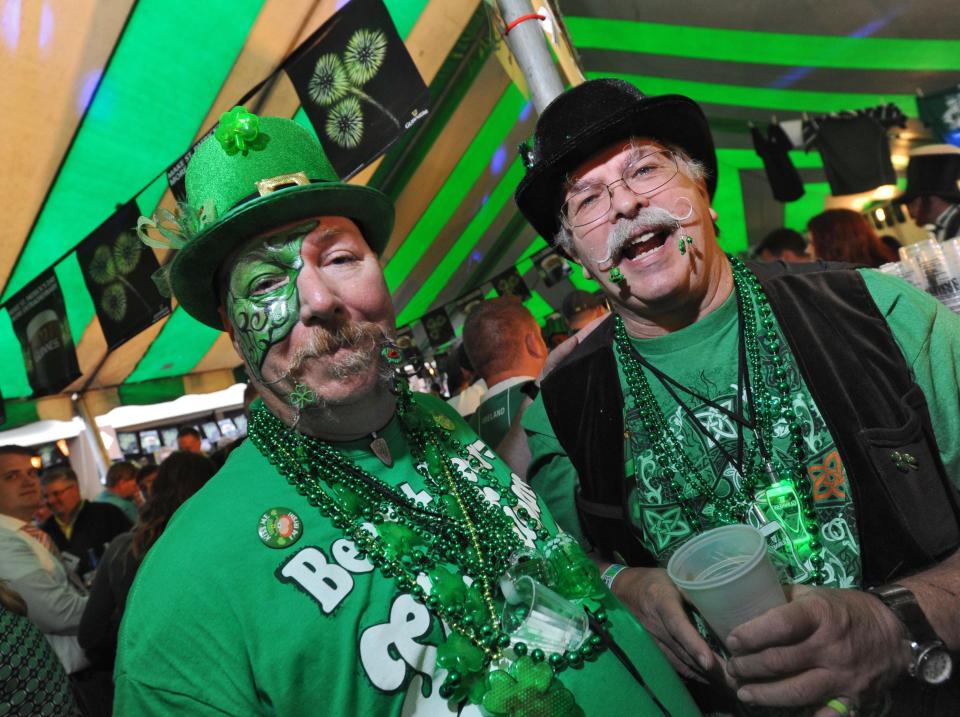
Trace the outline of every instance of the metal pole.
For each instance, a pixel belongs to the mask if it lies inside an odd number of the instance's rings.
[[[104,444],[95,418],[86,403],[85,395],[78,395],[73,401],[78,414],[84,423],[86,428],[87,439],[92,449],[93,456],[101,478],[105,477],[107,469],[112,463],[108,450]]]
[[[528,85],[534,106],[538,114],[556,97],[564,91],[564,85],[555,66],[539,21],[534,19],[522,22],[512,28],[506,38],[508,44]],[[517,18],[533,13],[530,0],[497,0],[502,17],[508,26]]]

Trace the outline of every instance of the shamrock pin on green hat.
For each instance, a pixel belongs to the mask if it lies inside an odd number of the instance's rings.
[[[171,217],[181,230],[173,232],[184,238],[170,268],[170,285],[181,306],[192,316],[212,328],[223,329],[218,310],[217,276],[224,261],[243,241],[269,230],[319,215],[345,216],[356,222],[373,251],[379,255],[386,245],[394,223],[394,206],[385,194],[368,187],[344,183],[338,177],[319,142],[306,129],[290,119],[253,115],[240,106],[222,115],[216,133],[199,144],[189,162],[185,177],[187,200],[178,217]],[[140,221],[159,230],[169,240],[170,234],[155,219]]]

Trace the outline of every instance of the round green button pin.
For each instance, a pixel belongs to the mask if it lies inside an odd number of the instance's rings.
[[[298,515],[288,508],[280,507],[274,507],[264,512],[258,522],[258,534],[262,542],[270,548],[285,548],[295,543],[301,537],[303,530],[302,522]]]

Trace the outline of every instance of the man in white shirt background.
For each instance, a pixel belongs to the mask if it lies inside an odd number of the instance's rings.
[[[10,445],[0,447],[0,579],[23,598],[27,605],[29,619],[36,624],[48,639],[68,674],[78,672],[87,666],[88,662],[76,639],[77,628],[88,597],[73,584],[56,554],[56,549],[48,535],[29,522],[42,501],[37,468],[34,464],[34,455],[29,449]]]

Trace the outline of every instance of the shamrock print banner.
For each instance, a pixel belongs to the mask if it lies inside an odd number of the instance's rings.
[[[318,32],[314,44],[297,53],[285,69],[328,156],[339,176],[345,179],[355,174],[381,154],[400,136],[428,113],[429,93],[392,21],[382,0],[352,0],[332,17]]]
[[[528,300],[531,295],[530,291],[516,267],[512,267],[497,276],[491,282],[499,296],[516,296],[522,301]]]
[[[423,316],[422,321],[424,327],[426,331],[429,343],[436,349],[440,348],[455,337],[454,329],[445,308],[441,307]]]
[[[129,202],[85,239],[76,252],[84,280],[94,302],[96,312],[109,349],[114,349],[170,313],[170,301],[161,294],[152,278],[159,265],[154,253],[140,241],[135,229],[140,212],[135,202]]]

